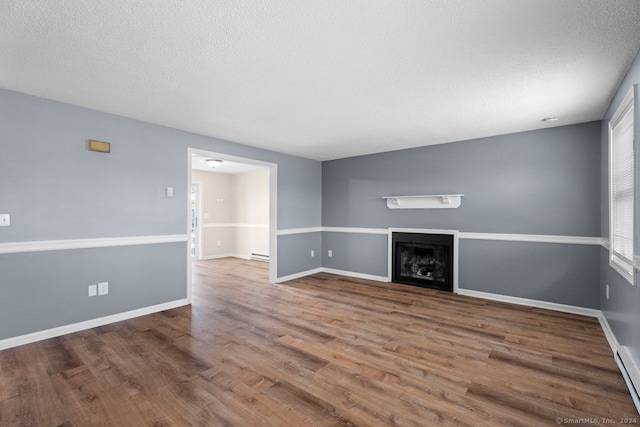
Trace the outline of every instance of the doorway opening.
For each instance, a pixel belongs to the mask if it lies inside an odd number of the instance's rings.
[[[187,270],[188,278],[187,298],[191,301],[192,271],[191,265],[193,261],[230,257],[266,261],[269,265],[269,281],[275,284],[277,276],[276,207],[277,179],[277,164],[202,150],[189,148],[188,153],[188,168],[189,172],[188,187],[188,233],[189,237]]]

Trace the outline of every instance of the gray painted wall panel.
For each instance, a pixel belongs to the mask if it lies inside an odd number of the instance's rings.
[[[638,365],[640,365],[640,300],[640,287],[638,283],[638,273],[636,269],[636,285],[632,286],[609,266],[609,250],[602,249],[600,259],[601,274],[600,281],[600,292],[602,309],[617,339],[621,345],[628,346]],[[601,135],[602,171],[600,184],[602,189],[601,202],[601,211],[602,215],[601,228],[602,237],[608,239],[609,228],[608,153],[608,123],[623,99],[632,86],[640,84],[640,53],[635,59],[608,108],[603,120],[603,127]],[[640,167],[640,104],[640,100],[636,97],[635,122],[636,185],[635,214],[635,256],[640,255]],[[605,284],[610,284],[610,300],[605,299]]]
[[[156,235],[186,234],[187,215],[188,147],[278,164],[278,228],[320,227],[321,213],[321,162],[272,152],[0,89],[0,138],[3,151],[0,155],[0,213],[11,213],[11,227],[0,227],[0,243]],[[92,259],[93,249],[29,254],[0,255],[0,304],[4,304],[4,314],[0,313],[0,339],[21,334],[182,298],[186,292],[186,245],[180,244],[181,249],[159,254],[155,246],[104,249],[110,255]],[[107,298],[85,300],[88,284],[103,278],[127,284],[127,291]],[[286,252],[298,238],[305,243],[306,237],[292,236],[279,246],[278,257],[285,260],[283,269],[290,273],[307,270],[307,264],[289,261],[299,256]],[[88,152],[87,145],[88,138],[111,142],[111,154]],[[141,261],[133,268],[124,268],[125,256]],[[166,186],[174,187],[175,198],[165,198]],[[15,314],[16,325],[6,326],[5,320],[13,318]],[[16,270],[13,265],[21,265],[27,272]],[[76,294],[78,286],[82,287],[81,298]],[[316,246],[319,253],[320,245],[318,236]],[[135,294],[143,288],[145,295]],[[319,256],[314,266],[320,266]]]
[[[460,288],[549,302],[598,309],[600,305],[598,287],[593,285],[599,275],[599,265],[594,261],[599,257],[599,246],[515,242],[470,240],[460,240],[459,256],[460,269],[459,284]]]
[[[25,334],[176,300],[186,298],[185,280],[186,276],[186,243],[160,244],[14,254],[0,256],[0,340]],[[109,295],[88,297],[88,285],[109,281]]]
[[[622,276],[609,266],[608,262],[609,252],[606,248],[602,248],[600,252],[601,272],[601,280],[602,285],[600,289],[601,307],[608,322],[618,341],[621,345],[628,346],[636,356],[636,360],[640,362],[640,333],[638,330],[640,326],[640,311],[637,306],[640,302],[640,286],[631,286]],[[607,283],[610,288],[610,297],[607,301],[605,287]],[[638,280],[636,276],[636,284]]]
[[[387,276],[388,266],[388,258],[387,235],[381,235],[348,233],[322,232],[322,257],[323,267],[385,277]],[[328,250],[333,250],[333,257],[328,257]]]
[[[12,226],[0,229],[0,243],[7,242],[146,235],[181,234],[186,233],[187,161],[187,148],[191,147],[270,162],[278,164],[278,228],[312,227],[320,225],[321,205],[321,162],[266,151],[56,102],[41,99],[0,89],[0,134],[4,151],[0,158],[0,213],[12,213]],[[86,149],[88,138],[112,142],[110,154],[90,152]],[[166,186],[174,186],[175,197],[171,199],[165,197]]]
[[[322,258],[320,254],[322,245],[320,232],[308,233],[278,236],[278,253],[287,255],[278,257],[278,277],[282,277],[301,272],[315,269],[321,267]],[[311,250],[315,251],[314,257],[311,257]]]
[[[598,236],[600,232],[600,129],[600,121],[584,124],[540,130],[323,162],[323,226],[347,227],[451,229],[470,232],[583,236]],[[501,242],[460,240],[460,287],[486,292],[592,308],[599,308],[598,285],[598,251],[595,247],[557,244],[551,245],[523,242]],[[345,248],[346,254],[334,260],[323,258],[323,266],[345,269],[356,265],[360,273],[386,275],[386,239],[378,238],[381,242],[365,241],[361,234],[343,234],[340,238],[324,232],[323,247],[333,244]],[[463,192],[462,206],[456,209],[423,209],[389,210],[381,197],[395,195],[446,194]]]
[[[449,228],[472,232],[482,232],[598,236],[600,229],[599,201],[600,139],[600,122],[582,124],[480,139],[323,162],[323,197],[322,216],[323,226],[360,227],[392,227]],[[381,196],[397,195],[444,194],[442,193],[463,193],[462,207],[455,209],[436,209],[388,210]]]
[[[599,265],[593,260],[598,258],[600,247],[596,246],[459,239],[459,287],[465,289],[589,308],[600,308],[599,293],[597,286],[593,286],[599,275]],[[366,234],[323,232],[323,267],[387,277],[388,273],[388,255],[387,236]],[[328,258],[327,249],[333,249],[333,257]]]

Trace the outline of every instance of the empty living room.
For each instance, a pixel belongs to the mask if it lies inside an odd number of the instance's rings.
[[[640,2],[636,0],[463,0],[141,1],[4,0],[0,8],[0,426],[513,426],[640,424],[640,152]]]

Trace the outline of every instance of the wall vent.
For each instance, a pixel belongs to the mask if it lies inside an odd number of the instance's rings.
[[[269,255],[259,254],[255,253],[251,253],[250,258],[250,260],[260,261],[265,262],[269,262]]]
[[[616,352],[615,357],[616,362],[622,374],[630,393],[637,410],[640,414],[640,400],[636,386],[640,386],[640,384],[635,384],[631,377],[631,373],[628,371],[622,356],[620,352]],[[630,364],[632,366],[636,366],[631,359],[628,359],[626,364]],[[623,358],[627,360],[627,357]]]

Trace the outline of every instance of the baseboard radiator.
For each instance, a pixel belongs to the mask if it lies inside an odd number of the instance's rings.
[[[250,260],[260,261],[265,262],[269,262],[269,255],[259,254],[255,253],[251,253],[250,258]]]
[[[640,384],[637,380],[637,375],[634,375],[633,370],[636,370],[636,366],[628,352],[623,350],[616,352],[615,359],[621,372],[637,410],[640,415],[640,400],[637,386],[640,386]],[[634,385],[634,376],[636,380]],[[628,365],[631,369],[627,369]]]

